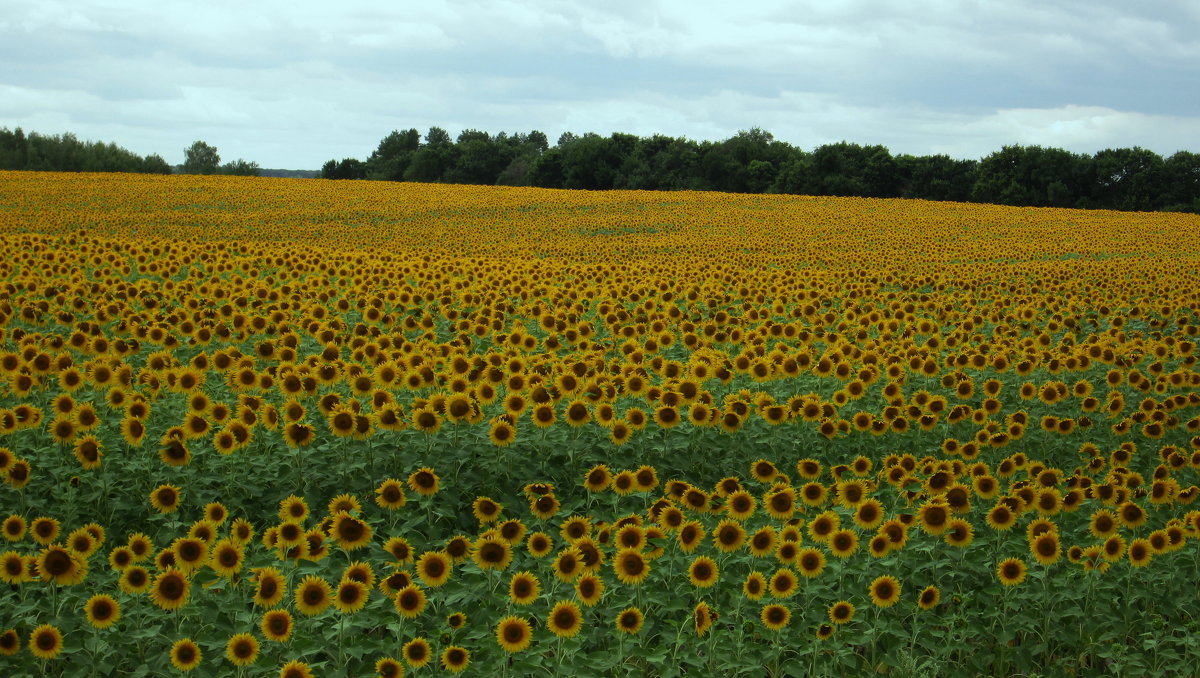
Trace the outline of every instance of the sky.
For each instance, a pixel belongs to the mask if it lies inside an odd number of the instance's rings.
[[[513,132],[544,131],[553,143],[562,132],[657,134],[716,141],[757,126],[802,149],[839,141],[885,145],[893,152],[979,158],[1010,144],[1053,146],[1088,154],[1107,148],[1142,146],[1164,155],[1200,147],[1200,3],[1193,0],[870,0],[781,1],[609,0],[605,2],[436,0],[250,1],[3,0],[0,24],[0,126],[115,143],[142,154],[158,153],[175,165],[195,139],[217,146],[224,161],[243,158],[268,168],[317,169],[329,158],[366,157],[392,129],[442,127],[455,136],[464,129]]]

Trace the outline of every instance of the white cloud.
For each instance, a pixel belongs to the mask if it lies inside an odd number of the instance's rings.
[[[820,0],[731,3],[714,0],[616,0],[598,5],[561,0],[429,0],[420,3],[364,2],[341,5],[295,0],[142,3],[129,0],[8,0],[0,26],[0,124],[112,141],[177,162],[190,141],[202,137],[230,156],[254,159],[266,166],[317,167],[328,157],[363,156],[392,128],[443,126],[453,133],[467,126],[490,131],[542,129],[553,139],[562,131],[656,133],[718,139],[758,124],[801,148],[838,140],[886,144],[894,151],[978,157],[1010,143],[1053,145],[1087,153],[1109,146],[1141,145],[1168,154],[1198,139],[1200,6],[1195,3],[1095,1]]]

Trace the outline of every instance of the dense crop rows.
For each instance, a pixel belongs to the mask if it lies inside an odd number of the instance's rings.
[[[4,674],[388,675],[465,670],[476,675],[581,674],[1023,673],[1188,673],[1200,658],[1200,512],[1189,507],[1200,494],[1199,218],[858,199],[538,190],[222,178],[0,173],[0,436],[1,666]]]

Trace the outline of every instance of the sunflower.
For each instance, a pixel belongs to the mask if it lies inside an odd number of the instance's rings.
[[[700,601],[693,610],[693,619],[695,631],[698,636],[702,637],[707,634],[716,621],[717,615],[705,601]]]
[[[209,552],[207,544],[201,539],[189,537],[175,539],[171,548],[175,555],[175,563],[182,573],[189,575],[195,572],[208,562]]]
[[[1030,551],[1039,564],[1046,566],[1056,563],[1061,557],[1061,547],[1058,535],[1056,531],[1047,531],[1033,538],[1030,544]]]
[[[644,623],[644,615],[640,609],[636,607],[629,607],[618,613],[615,623],[617,630],[630,635],[635,635],[641,630]]]
[[[426,666],[432,658],[432,650],[427,640],[422,637],[417,637],[403,645],[402,650],[402,655],[411,668],[417,669]]]
[[[635,549],[624,549],[617,552],[613,560],[613,568],[618,579],[623,583],[630,585],[635,585],[643,583],[651,570],[644,554]]]
[[[637,483],[635,474],[629,470],[622,470],[613,476],[611,483],[611,487],[614,493],[620,496],[626,496],[634,492],[637,488]]]
[[[13,513],[4,520],[3,525],[0,529],[5,539],[9,541],[19,541],[23,539],[27,531],[27,523],[23,517]]]
[[[294,624],[291,613],[283,609],[267,611],[263,616],[260,624],[260,628],[265,638],[272,641],[282,643],[288,641],[293,632]]]
[[[0,633],[0,656],[12,656],[17,654],[20,649],[20,637],[15,629],[10,628]]]
[[[1118,515],[1121,522],[1126,528],[1135,529],[1143,525],[1147,520],[1147,513],[1141,506],[1131,501],[1127,501],[1118,506]]]
[[[490,536],[482,536],[475,543],[472,549],[472,557],[481,570],[506,570],[512,561],[512,549],[508,541]]]
[[[169,568],[175,568],[176,564],[175,557],[175,552],[170,548],[164,548],[155,556],[154,561],[156,567],[160,570],[165,570]]]
[[[1014,586],[1023,582],[1026,578],[1027,568],[1025,562],[1017,558],[1007,558],[999,563],[996,570],[999,581],[1006,586]]]
[[[30,532],[34,541],[40,545],[45,546],[50,544],[56,540],[59,534],[60,528],[60,524],[57,519],[46,517],[38,517],[33,520],[30,526]]]
[[[835,630],[834,625],[822,623],[816,628],[815,635],[818,640],[826,640],[832,636]]]
[[[77,432],[77,427],[72,418],[57,418],[51,422],[49,429],[52,438],[59,443],[65,445],[74,443]]]
[[[472,546],[472,542],[464,535],[456,535],[447,540],[444,550],[451,558],[456,565],[464,562],[470,553]]]
[[[697,556],[691,563],[689,567],[689,581],[694,587],[701,588],[707,588],[713,586],[719,578],[719,569],[715,561],[706,556]]]
[[[559,638],[568,638],[576,636],[582,627],[583,621],[582,613],[577,604],[571,601],[558,601],[552,609],[546,621],[547,628]]]
[[[564,409],[564,416],[568,424],[572,427],[580,427],[587,423],[591,420],[591,414],[585,401],[576,399],[569,402]]]
[[[854,605],[847,601],[839,601],[830,606],[827,613],[830,620],[833,624],[840,625],[846,624],[853,620],[855,609]]]
[[[402,664],[393,657],[382,657],[376,661],[375,666],[377,678],[403,678],[404,674],[404,669]]]
[[[739,489],[727,495],[725,505],[725,509],[728,516],[735,520],[744,521],[750,518],[755,512],[757,503],[754,496],[744,490]]]
[[[783,521],[790,520],[795,510],[796,500],[795,490],[790,486],[782,486],[768,492],[763,500],[763,505],[768,514],[774,519]]]
[[[116,623],[121,617],[121,608],[117,601],[107,594],[98,594],[92,596],[85,604],[84,609],[87,621],[93,627],[99,629],[105,629]]]
[[[530,511],[538,518],[542,520],[548,520],[558,513],[561,506],[557,498],[552,494],[547,493],[530,499]]]
[[[306,575],[294,589],[294,602],[296,609],[306,616],[314,616],[324,611],[332,603],[332,592],[330,584],[322,578],[314,575]]]
[[[129,446],[134,447],[140,447],[146,435],[146,428],[145,423],[141,420],[127,417],[122,420],[120,428],[122,437]]]
[[[79,528],[70,533],[66,540],[66,547],[75,554],[80,556],[85,560],[89,558],[99,548],[99,543],[87,529]]]
[[[369,587],[362,582],[352,579],[342,578],[333,594],[333,603],[338,612],[345,614],[352,614],[361,611],[367,602],[369,595]]]
[[[554,574],[560,581],[567,582],[573,581],[582,572],[582,554],[576,547],[570,547],[562,549],[555,559],[553,565]]]
[[[150,503],[158,512],[163,514],[170,513],[178,509],[181,498],[181,491],[179,487],[172,485],[159,485],[150,494]]]
[[[1149,564],[1154,555],[1154,549],[1149,540],[1144,538],[1137,538],[1130,542],[1127,552],[1127,556],[1132,567],[1139,568],[1144,567]]]
[[[986,520],[988,526],[997,531],[1004,531],[1010,529],[1017,521],[1017,515],[1005,502],[999,502],[987,513]]]
[[[414,558],[414,553],[412,548],[406,538],[395,536],[388,539],[384,546],[384,550],[392,556],[396,561],[396,565],[405,565],[413,562]]]
[[[394,607],[403,616],[409,619],[415,619],[424,611],[427,601],[424,591],[415,584],[410,584],[397,592],[393,599]]]
[[[763,607],[760,614],[760,618],[764,627],[770,630],[777,631],[782,629],[790,623],[791,617],[791,612],[786,606],[779,604],[770,604]]]
[[[510,580],[509,595],[510,601],[518,605],[529,605],[537,599],[541,592],[540,582],[534,573],[526,571],[514,574]]]
[[[796,560],[799,554],[800,549],[799,542],[785,540],[778,543],[775,552],[776,559],[783,564],[793,564]]]
[[[305,447],[311,444],[315,438],[315,431],[313,427],[307,424],[296,422],[288,423],[284,428],[284,441],[287,446],[293,448]],[[196,418],[202,421],[203,419]]]
[[[868,541],[868,551],[871,556],[875,558],[881,558],[887,555],[893,549],[893,545],[887,536],[883,534],[877,534]]]
[[[0,580],[11,585],[18,585],[30,580],[30,569],[27,563],[27,558],[16,551],[8,551],[0,555]]]
[[[416,493],[423,496],[431,496],[439,491],[440,483],[439,479],[433,469],[426,467],[422,467],[408,476],[408,486]]]
[[[831,511],[825,511],[814,518],[808,523],[807,530],[810,537],[815,541],[821,543],[827,542],[832,534],[839,529],[840,521],[839,515]]]
[[[154,600],[154,604],[168,611],[177,610],[186,604],[188,598],[191,594],[191,583],[187,581],[187,577],[180,571],[173,568],[169,568],[158,573],[150,587],[150,599]]]
[[[87,574],[87,565],[86,556],[72,551],[57,545],[52,545],[42,550],[36,560],[37,572],[42,580],[62,586],[69,586],[78,584],[83,581]]]
[[[254,568],[252,579],[254,586],[253,602],[258,606],[264,608],[270,608],[279,604],[286,595],[287,580],[277,568],[272,567]]]
[[[121,591],[127,594],[134,595],[140,594],[146,591],[150,585],[150,579],[149,572],[145,567],[134,565],[123,570],[118,581],[118,585]]]
[[[535,532],[530,534],[526,541],[526,547],[530,554],[535,558],[542,558],[549,554],[553,549],[553,541],[548,535],[542,532]]]
[[[441,658],[441,664],[444,669],[451,673],[459,673],[465,670],[470,662],[470,652],[464,648],[452,645],[445,648],[442,653]]]
[[[773,597],[781,599],[790,597],[795,594],[798,587],[798,581],[795,572],[788,568],[780,568],[771,577],[768,584],[768,589]]]
[[[413,583],[413,579],[407,571],[399,569],[395,569],[380,578],[378,585],[379,590],[390,599],[395,597],[396,593]]]
[[[945,531],[949,517],[948,507],[944,504],[931,501],[922,505],[919,511],[919,518],[922,530],[930,534],[939,535]]]
[[[607,488],[611,481],[611,473],[607,466],[602,464],[593,467],[586,475],[583,482],[584,488],[590,492],[600,492]]]
[[[474,500],[472,508],[475,518],[483,525],[494,522],[499,519],[503,506],[499,503],[487,497],[481,496]]]
[[[279,678],[313,678],[311,667],[304,662],[297,660],[292,660],[287,663],[280,669]]]
[[[795,561],[797,567],[801,575],[810,579],[819,576],[823,571],[826,564],[826,560],[824,555],[820,550],[810,547],[806,547],[800,551]]]
[[[247,633],[239,633],[232,636],[227,642],[225,656],[233,665],[238,667],[250,665],[257,660],[259,652],[259,643],[255,637]]]
[[[197,644],[189,638],[183,638],[174,643],[169,653],[171,664],[178,670],[185,672],[193,670],[201,663],[202,655],[201,650]]]
[[[883,608],[889,607],[895,604],[899,599],[901,595],[901,584],[896,578],[890,575],[883,575],[878,577],[871,583],[869,591],[872,602],[877,606]]]
[[[452,560],[444,551],[430,551],[422,554],[416,564],[417,574],[427,587],[436,588],[446,583],[452,575]]]
[[[343,512],[333,515],[333,523],[327,533],[343,550],[350,551],[364,548],[370,543],[373,536],[373,529],[366,522],[347,513]]]
[[[1115,562],[1125,555],[1126,551],[1126,542],[1120,535],[1114,534],[1106,539],[1101,546],[1102,557],[1109,562]]]
[[[658,426],[663,429],[671,429],[678,425],[682,420],[677,408],[667,405],[663,405],[656,408],[654,414],[653,419]]]
[[[858,544],[858,538],[856,533],[848,529],[840,529],[831,534],[829,540],[829,547],[832,555],[839,558],[847,558],[857,550]]]
[[[375,576],[374,571],[370,564],[362,561],[353,561],[346,566],[341,578],[356,581],[365,585],[368,589],[374,586],[375,580]]]
[[[8,469],[4,472],[4,478],[7,483],[15,489],[21,490],[28,485],[32,477],[32,467],[28,460],[24,459],[19,459],[10,465]]]
[[[703,528],[699,522],[695,521],[689,521],[680,526],[676,534],[677,540],[681,550],[685,553],[691,553],[698,547],[703,538],[705,533]]]
[[[751,463],[750,472],[753,478],[761,483],[767,483],[774,479],[778,472],[778,468],[771,462],[761,458]]]
[[[506,651],[510,653],[520,652],[528,647],[532,638],[532,629],[526,619],[510,616],[501,620],[497,625],[495,632],[498,644]]]
[[[102,455],[102,445],[98,439],[89,435],[78,439],[75,443],[74,448],[74,455],[84,470],[94,470],[100,467]]]
[[[936,586],[931,585],[923,589],[918,598],[918,607],[924,610],[930,610],[937,606],[940,600],[940,591]]]
[[[947,528],[943,534],[943,538],[946,543],[963,549],[972,543],[974,536],[973,528],[970,523],[965,520],[958,518],[954,518],[949,521]]]
[[[741,525],[737,522],[727,519],[720,522],[714,531],[712,537],[714,545],[719,550],[724,553],[731,553],[740,549],[745,542],[746,537],[745,532]]]
[[[696,487],[686,486],[681,494],[682,503],[688,508],[697,513],[705,513],[709,511],[711,507],[709,494]]]
[[[748,549],[752,556],[759,558],[765,557],[769,555],[775,550],[777,539],[776,533],[774,527],[770,525],[765,525],[749,537]]]

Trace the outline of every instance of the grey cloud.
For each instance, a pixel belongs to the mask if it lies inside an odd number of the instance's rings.
[[[1010,143],[1037,143],[1087,151],[1138,144],[1169,154],[1197,139],[1200,4],[1172,2],[998,2],[941,0],[741,3],[624,0],[599,4],[562,0],[487,2],[481,0],[355,3],[344,6],[295,1],[190,3],[10,1],[0,26],[0,124],[107,140],[179,161],[186,144],[203,137],[228,156],[252,158],[267,166],[315,167],[330,157],[365,156],[389,129],[438,125],[451,129],[523,130],[655,133],[717,139],[758,124],[802,148],[840,139],[889,145],[895,152],[942,152],[973,158]]]

